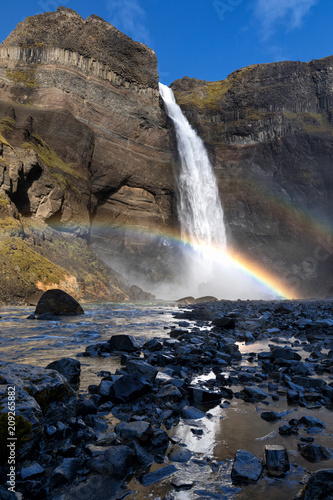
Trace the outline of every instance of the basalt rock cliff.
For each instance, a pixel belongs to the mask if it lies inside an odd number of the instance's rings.
[[[283,62],[250,66],[236,71],[223,81],[211,82],[187,78],[175,81],[172,85],[176,98],[190,122],[205,142],[214,166],[224,207],[231,243],[245,255],[279,274],[284,281],[302,296],[316,295],[324,296],[331,287],[333,279],[333,247],[331,237],[333,219],[333,56],[307,63],[297,62]]]
[[[57,11],[26,18],[0,46],[0,214],[1,244],[0,300],[24,299],[33,291],[58,286],[82,299],[127,299],[138,295],[138,289],[126,284],[121,276],[106,266],[104,262],[127,276],[132,284],[157,282],[177,275],[177,255],[165,234],[177,230],[175,174],[178,161],[174,134],[158,91],[158,73],[155,53],[143,44],[135,42],[102,19],[93,15],[85,20],[74,11],[60,6]],[[185,77],[172,84],[177,101],[206,144],[218,181],[231,244],[248,258],[275,272],[301,296],[325,295],[333,282],[333,244],[330,238],[333,203],[333,57],[307,63],[285,62],[252,66],[236,71],[223,81],[207,82]]]
[[[61,264],[62,279],[29,272],[29,285],[23,296],[33,291],[43,278],[44,288],[57,282],[81,281],[79,298],[105,298],[105,289],[115,275],[104,269],[104,280],[100,288],[88,286],[95,269],[89,269],[89,279],[81,275],[85,264],[97,258],[77,249],[75,270],[71,264],[72,257],[66,250],[72,240],[74,245],[85,245],[76,238],[85,238],[109,262],[119,263],[116,258],[126,256],[127,271],[140,269],[140,258],[149,255],[144,264],[156,280],[165,272],[155,265],[160,255],[161,245],[135,235],[150,232],[159,233],[174,225],[173,147],[165,114],[160,105],[156,56],[154,52],[143,44],[135,42],[102,19],[93,15],[85,20],[73,10],[59,7],[57,11],[30,17],[21,23],[0,46],[0,222],[3,233],[20,239],[15,254],[20,262],[24,259],[17,254],[45,255],[57,266]],[[4,247],[2,253],[4,264],[0,286],[3,291],[15,272]],[[44,243],[51,238],[54,242],[65,237],[61,255]],[[119,298],[118,285],[114,285],[108,298]],[[22,284],[19,277],[15,275],[17,293]],[[128,290],[121,287],[123,298],[129,297]],[[16,263],[16,274],[23,272]],[[33,228],[37,224],[37,234]]]

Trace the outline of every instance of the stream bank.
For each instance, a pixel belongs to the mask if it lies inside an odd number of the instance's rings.
[[[332,468],[332,343],[333,337],[332,302],[311,301],[285,302],[243,301],[221,301],[177,309],[160,305],[155,312],[158,323],[153,335],[130,338],[126,348],[118,346],[117,332],[108,328],[82,352],[91,356],[78,357],[83,373],[85,364],[97,362],[100,369],[94,381],[90,380],[89,389],[82,386],[71,414],[66,416],[64,441],[46,435],[45,419],[42,423],[41,449],[36,449],[33,464],[37,464],[45,470],[33,480],[54,499],[85,498],[165,498],[184,499],[207,498],[282,498],[294,498],[315,471]],[[267,466],[267,454],[274,446],[279,446],[286,450],[288,460],[274,476]],[[247,451],[247,465],[253,460],[259,473],[257,478],[248,476],[247,466],[237,478],[235,467],[236,450]],[[71,463],[69,459],[77,460],[73,480],[56,483],[53,477],[56,470]],[[111,451],[121,453],[124,467],[120,477],[113,477]],[[134,326],[122,332],[123,339],[138,327]],[[101,462],[110,464],[108,471],[100,469]],[[60,432],[58,422],[47,423]],[[147,307],[143,316],[147,324]],[[77,321],[65,319],[67,325]]]

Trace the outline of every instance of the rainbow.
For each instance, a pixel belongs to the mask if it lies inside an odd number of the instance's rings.
[[[234,267],[246,276],[252,278],[257,284],[266,289],[267,293],[281,299],[295,299],[299,298],[295,292],[285,285],[279,277],[266,269],[258,263],[246,257],[240,252],[230,248],[227,250],[216,245],[210,246],[208,250],[206,242],[198,242],[193,246],[190,238],[182,238],[176,230],[160,231],[123,225],[98,224],[93,226],[93,232],[96,236],[100,232],[106,231],[110,234],[113,230],[117,232],[124,232],[131,237],[167,243],[179,245],[191,251],[206,253],[208,252],[211,259],[216,262],[222,262],[229,267]]]

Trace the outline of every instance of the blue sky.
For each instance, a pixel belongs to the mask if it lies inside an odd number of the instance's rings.
[[[17,24],[26,17],[47,11],[54,11],[60,4],[76,10],[84,19],[93,13],[100,16],[134,39],[145,43],[155,50],[159,64],[160,80],[167,85],[184,75],[212,81],[223,79],[234,70],[252,64],[272,62],[282,60],[296,60],[307,61],[328,56],[333,54],[332,24],[333,20],[333,0],[97,0],[93,2],[85,0],[15,0],[15,2],[4,2],[1,7],[0,30],[0,40],[3,41]]]

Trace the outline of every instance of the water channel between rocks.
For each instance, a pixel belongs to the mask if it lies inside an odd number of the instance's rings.
[[[332,412],[324,408],[310,410],[299,407],[288,406],[284,396],[278,401],[270,403],[269,407],[262,403],[252,404],[233,398],[229,406],[223,408],[219,405],[210,409],[204,418],[197,420],[181,420],[179,424],[167,431],[174,442],[181,440],[193,454],[191,460],[184,464],[175,463],[178,472],[158,483],[144,487],[134,478],[129,484],[130,493],[127,498],[133,500],[160,499],[172,492],[171,499],[190,500],[199,498],[242,499],[253,498],[267,500],[292,499],[299,491],[304,480],[308,478],[306,471],[312,472],[320,469],[333,468],[333,460],[317,463],[306,461],[297,450],[297,436],[279,436],[278,428],[293,418],[299,419],[304,415],[314,416],[327,424],[323,434],[316,435],[316,443],[333,449],[333,423]],[[31,321],[26,319],[34,310],[28,307],[0,307],[0,361],[10,361],[44,367],[56,359],[80,356],[87,345],[108,340],[112,335],[124,333],[147,340],[153,337],[169,338],[170,327],[178,325],[179,319],[175,319],[172,313],[178,310],[170,304],[108,304],[108,305],[85,305],[85,316],[63,318],[58,321]],[[237,449],[245,449],[263,460],[265,444],[279,444],[285,446],[288,451],[292,469],[284,479],[264,478],[258,484],[237,488],[229,481],[233,458]],[[104,370],[114,373],[120,365],[119,356],[101,358],[78,357],[81,363],[81,381],[79,392],[86,393],[88,385],[97,383],[101,380],[97,373]],[[256,367],[248,358],[250,353],[269,350],[268,345],[272,340],[247,344],[238,343],[243,356],[242,365]],[[280,412],[289,411],[279,422],[267,422],[260,418],[260,409]],[[171,477],[174,484],[177,480],[194,485],[187,491],[178,491],[171,486]],[[154,464],[150,470],[154,471],[168,464],[167,460],[164,464]],[[211,372],[200,376],[208,380],[216,376]],[[308,355],[300,346],[297,350],[304,358]],[[233,386],[234,391],[241,390],[243,386]],[[195,433],[196,428],[203,431],[201,435]],[[290,344],[290,338],[285,340],[286,345]],[[284,345],[283,336],[279,341]],[[105,497],[101,491],[101,500]]]

